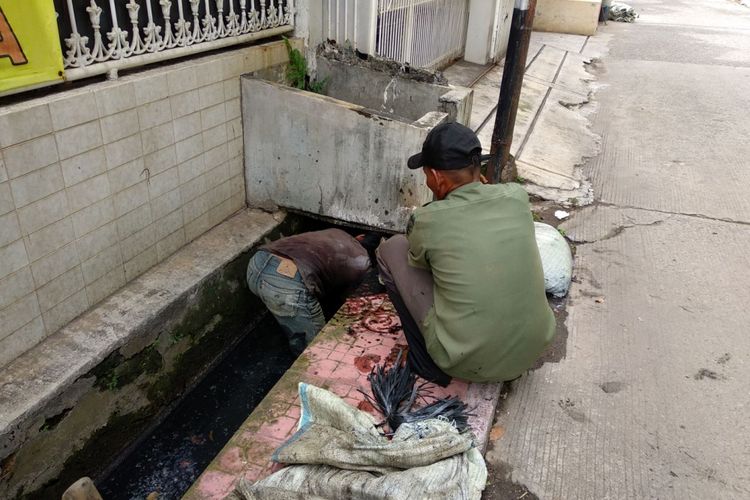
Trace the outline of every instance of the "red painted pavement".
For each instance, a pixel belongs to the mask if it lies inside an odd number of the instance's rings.
[[[358,388],[369,393],[368,374],[373,366],[386,360],[392,363],[400,349],[406,346],[399,319],[386,295],[376,294],[363,297],[350,298],[241,426],[234,435],[183,498],[190,499],[209,499],[224,498],[242,477],[256,480],[274,472],[283,466],[270,462],[273,451],[295,432],[300,413],[297,383],[304,382],[326,388],[339,396],[352,405],[380,417],[365,401]],[[478,384],[455,380],[446,388],[431,386],[432,394],[437,397],[455,395],[467,403],[474,415],[469,422],[477,438],[480,447],[484,452],[499,394],[500,384]]]

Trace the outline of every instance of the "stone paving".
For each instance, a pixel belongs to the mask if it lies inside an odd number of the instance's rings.
[[[300,407],[297,386],[302,381],[328,389],[359,409],[378,415],[359,390],[370,391],[367,376],[375,364],[394,361],[400,349],[407,346],[398,317],[385,293],[372,293],[348,299],[338,312],[242,425],[183,498],[194,500],[222,498],[232,491],[237,482],[243,477],[254,481],[270,474],[284,466],[270,462],[273,451],[295,432],[300,414]],[[437,397],[456,395],[468,404],[474,416],[470,417],[470,424],[477,438],[478,447],[484,452],[498,399],[500,384],[478,384],[455,380],[445,389],[432,385],[432,394]]]

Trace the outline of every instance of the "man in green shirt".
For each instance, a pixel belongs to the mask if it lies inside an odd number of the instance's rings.
[[[447,386],[452,377],[478,382],[511,380],[519,376],[532,365],[554,335],[555,319],[546,299],[542,267],[536,242],[533,222],[526,192],[517,184],[487,184],[480,173],[481,145],[473,131],[457,123],[447,123],[434,128],[427,136],[422,151],[409,159],[408,166],[413,169],[422,168],[436,200],[414,211],[405,235],[394,236],[378,248],[378,259],[381,278],[400,317],[409,348],[408,360],[412,369],[425,379]]]

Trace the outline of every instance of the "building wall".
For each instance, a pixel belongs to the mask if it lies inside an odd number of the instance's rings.
[[[288,56],[282,42],[273,42],[164,66],[108,82],[99,83],[0,108],[0,366],[5,365],[99,301],[214,226],[245,205],[239,74],[259,71],[281,76]]]

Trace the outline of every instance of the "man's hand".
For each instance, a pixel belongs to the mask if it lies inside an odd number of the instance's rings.
[[[480,182],[483,184],[488,184],[489,182],[486,177],[482,174],[480,172]]]

